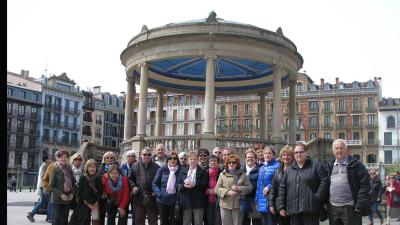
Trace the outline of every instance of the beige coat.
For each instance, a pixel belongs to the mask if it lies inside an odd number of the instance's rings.
[[[239,199],[243,197],[251,192],[253,188],[245,172],[241,169],[235,171],[239,177],[236,183],[234,176],[225,170],[225,171],[220,174],[219,178],[215,187],[215,192],[219,197],[219,204],[221,208],[231,209],[235,209],[240,208]],[[232,197],[226,195],[233,185],[239,186],[239,195]]]

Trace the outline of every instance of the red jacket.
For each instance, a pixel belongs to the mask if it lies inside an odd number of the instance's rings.
[[[115,193],[112,192],[109,187],[108,182],[109,179],[108,174],[104,174],[102,178],[102,182],[104,187],[104,190],[107,195],[107,197],[112,197],[110,198],[116,199],[117,205],[119,205],[119,208],[124,209],[125,209],[129,202],[129,189],[128,180],[126,176],[122,176],[122,186],[121,190]]]
[[[400,183],[399,181],[395,181],[394,185],[395,190],[391,192],[391,193],[386,190],[386,186],[385,189],[386,201],[386,205],[389,206],[389,205],[394,208],[400,208],[400,204],[395,204],[393,200],[392,199],[394,195],[397,195],[400,199]]]

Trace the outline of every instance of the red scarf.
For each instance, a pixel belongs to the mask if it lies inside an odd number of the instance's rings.
[[[216,186],[217,180],[216,178],[218,173],[218,167],[214,167],[216,168],[209,168],[209,181],[208,188],[212,189]],[[209,193],[208,198],[209,203],[214,203],[215,201],[215,196],[214,194],[210,194]]]

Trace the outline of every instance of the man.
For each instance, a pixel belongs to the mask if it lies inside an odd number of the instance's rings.
[[[199,158],[199,165],[202,169],[206,170],[208,167],[209,152],[208,149],[202,148],[198,150]]]
[[[255,150],[257,155],[257,159],[256,162],[258,165],[262,165],[264,161],[263,150],[264,152],[265,145],[263,144],[256,144],[255,146]]]
[[[17,180],[15,176],[12,176],[11,183],[11,191],[17,192],[16,189]]]
[[[219,165],[220,168],[223,172],[224,168],[224,162],[225,160],[228,156],[233,154],[233,149],[229,148],[224,148],[222,152],[222,161]]]
[[[51,202],[51,193],[49,188],[50,176],[53,170],[56,165],[56,161],[52,161],[48,166],[46,170],[44,175],[41,180],[44,192],[44,193],[48,194],[48,205],[47,209],[48,221],[50,223],[52,223],[53,217],[53,208]],[[58,155],[57,154],[59,150],[58,150],[53,154],[56,155]]]
[[[128,178],[132,184],[132,195],[136,195],[134,200],[135,204],[135,225],[145,225],[145,219],[147,215],[149,225],[157,225],[158,216],[157,213],[156,202],[152,188],[152,182],[155,176],[158,169],[160,168],[159,165],[152,161],[151,158],[152,152],[150,148],[147,147],[142,150],[140,160],[134,164],[132,168]]]
[[[155,154],[152,158],[152,161],[159,165],[159,167],[166,165],[167,161],[167,157],[165,153],[165,149],[163,144],[158,144],[156,147],[156,156]]]
[[[187,153],[183,151],[181,152],[180,152],[178,156],[179,158],[179,163],[181,167],[185,167],[188,166],[187,157]]]
[[[27,218],[32,222],[34,222],[35,221],[34,216],[39,210],[48,204],[48,194],[44,192],[43,187],[41,180],[45,173],[48,166],[51,162],[51,160],[47,155],[42,157],[42,165],[40,166],[38,175],[36,192],[40,197],[40,198],[39,202],[35,205],[31,212],[28,212]]]
[[[366,168],[361,162],[349,155],[346,142],[341,139],[336,139],[332,145],[333,155],[335,156],[335,160],[329,168],[330,170],[330,189],[328,213],[329,221],[329,225],[337,225],[341,224],[348,225],[362,225],[362,216],[366,216],[371,212],[369,194],[371,187],[370,177]]]
[[[213,150],[212,154],[216,156],[217,157],[217,161],[219,165],[223,160],[222,157],[222,151],[220,147],[215,147]]]
[[[122,164],[120,168],[123,176],[129,176],[131,169],[133,165],[137,160],[136,159],[136,155],[135,150],[132,149],[127,152],[126,151],[127,162]],[[127,207],[125,211],[129,213],[129,204],[131,207],[132,221],[132,225],[136,224],[135,223],[135,215],[134,211],[135,211],[134,205],[135,207],[134,200],[134,195],[131,195],[130,202]],[[127,180],[129,181],[129,190],[132,190],[133,186],[133,182],[131,180]]]

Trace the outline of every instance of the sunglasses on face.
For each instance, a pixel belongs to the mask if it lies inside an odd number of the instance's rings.
[[[229,162],[227,163],[229,164],[236,164],[236,161],[231,161]]]
[[[181,160],[188,160],[185,158],[178,158]]]
[[[199,157],[207,157],[207,155],[201,154],[203,155],[199,155]]]
[[[115,159],[112,157],[105,157],[105,159]]]
[[[146,154],[148,153],[144,154],[141,155],[145,156],[151,156],[151,154]]]
[[[78,161],[82,161],[82,159],[80,158],[75,158],[74,160]]]
[[[169,157],[168,160],[176,160],[177,162],[178,158],[176,157]]]

